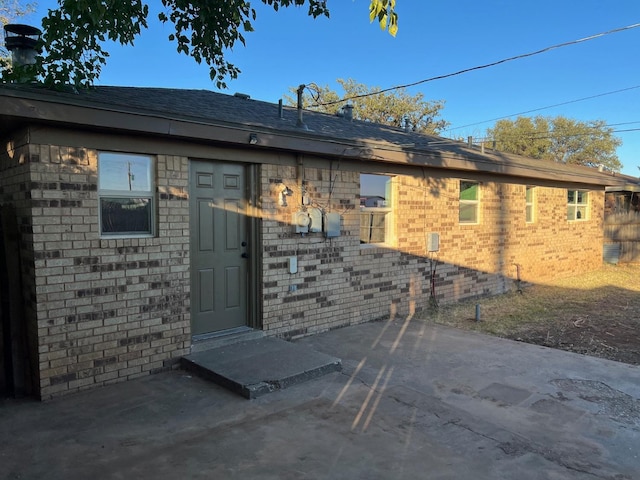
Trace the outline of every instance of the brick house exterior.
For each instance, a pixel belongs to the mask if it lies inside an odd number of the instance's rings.
[[[246,327],[290,339],[372,320],[408,317],[428,307],[432,292],[440,303],[508,291],[518,277],[532,283],[598,268],[602,264],[604,187],[616,184],[616,178],[593,169],[566,166],[491,152],[402,130],[304,111],[305,129],[299,125],[299,112],[267,103],[202,91],[102,87],[82,94],[56,93],[32,87],[4,86],[0,88],[0,120],[3,148],[0,152],[0,204],[17,225],[19,248],[20,270],[11,281],[20,283],[22,311],[19,330],[4,329],[24,342],[24,359],[14,354],[26,392],[44,399],[171,369],[192,348],[193,218],[190,202],[190,166],[193,161],[241,165],[247,182],[245,211],[249,241]],[[154,231],[152,236],[107,235],[101,234],[98,160],[103,151],[145,155],[152,159]],[[361,174],[384,174],[388,179],[389,198],[384,242],[361,244]],[[324,231],[295,233],[291,215],[314,208],[339,215],[339,235],[331,236]],[[568,192],[581,192],[586,199],[568,220]],[[463,202],[472,211],[473,221],[461,221]],[[471,201],[461,196],[463,187],[474,193]],[[436,234],[438,247],[428,246],[427,238]],[[283,200],[284,187],[291,193]]]

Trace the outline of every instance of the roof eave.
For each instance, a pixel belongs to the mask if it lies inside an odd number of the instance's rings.
[[[588,168],[567,172],[553,165],[543,164],[532,166],[521,165],[506,158],[496,158],[471,151],[460,153],[444,151],[440,149],[421,149],[362,138],[356,139],[333,138],[310,131],[279,130],[246,124],[232,124],[171,117],[166,115],[126,111],[122,109],[58,101],[50,97],[44,98],[36,93],[18,94],[14,91],[1,91],[0,96],[4,97],[0,111],[2,117],[29,122],[38,122],[90,129],[111,130],[130,133],[230,144],[238,146],[280,150],[315,155],[365,160],[375,162],[454,170],[461,172],[491,174],[599,186],[619,186],[625,182],[613,176]],[[253,133],[256,137],[252,144],[251,137]]]

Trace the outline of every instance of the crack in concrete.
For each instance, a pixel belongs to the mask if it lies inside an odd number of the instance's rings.
[[[547,449],[504,429],[505,434],[509,435],[512,440],[505,441],[477,430],[465,423],[460,418],[448,419],[440,425],[444,427],[451,425],[461,428],[473,434],[492,442],[508,456],[517,456],[529,453],[540,456],[546,460],[566,470],[589,475],[594,478],[605,480],[631,480],[631,477],[624,475],[614,475],[600,474],[592,470],[601,468],[597,465],[589,462],[582,462],[573,455],[559,452]],[[389,394],[388,398],[407,407],[414,408],[419,407],[413,402],[407,401],[396,395]],[[341,372],[345,375],[377,393],[382,394],[380,390],[373,387],[357,375],[351,375]],[[446,417],[431,409],[428,413],[441,420]]]
[[[591,476],[605,480],[624,480],[630,477],[616,475],[615,477],[607,476],[603,476],[593,472],[594,468],[600,468],[592,463],[580,463],[572,464],[568,462],[558,453],[553,450],[544,449],[534,443],[521,438],[512,432],[508,432],[515,440],[504,442],[491,436],[475,430],[470,426],[456,420],[445,422],[445,425],[452,424],[481,437],[495,442],[497,447],[509,456],[518,456],[530,453],[541,456],[548,461],[568,470],[591,475]]]
[[[477,430],[459,418],[445,420],[440,426],[445,427],[451,425],[466,430],[472,434],[494,443],[496,447],[509,456],[519,456],[529,453],[537,455],[554,464],[569,471],[588,475],[593,478],[604,480],[631,480],[630,476],[619,474],[613,475],[593,471],[602,468],[594,463],[584,461],[577,455],[562,448],[552,450],[541,446],[507,430],[502,431],[511,438],[505,441]],[[595,398],[586,394],[585,389],[594,391],[592,382],[577,382],[578,385],[570,381],[574,391],[583,399],[589,401],[599,401],[616,399],[631,411],[630,413],[635,413],[633,408],[629,408],[634,402],[629,402],[629,396],[604,384],[599,385],[594,389],[600,392],[599,398]],[[380,395],[385,394],[382,389],[376,388],[358,375],[342,371],[341,374]],[[421,408],[416,402],[406,400],[397,395],[387,393],[388,398],[400,404],[410,408]],[[446,414],[430,409],[427,413],[440,420],[447,419]],[[558,391],[558,400],[567,402],[571,399]],[[565,382],[555,380],[556,384]],[[567,387],[567,383],[558,386]],[[415,392],[421,395],[426,395],[421,392]]]
[[[459,419],[455,419],[447,422],[443,426],[450,425],[454,425],[460,428],[462,428],[478,436],[485,438],[499,444],[496,446],[500,446],[499,440],[486,434],[477,431],[465,424]]]

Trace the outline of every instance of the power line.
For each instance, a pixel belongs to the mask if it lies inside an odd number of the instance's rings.
[[[614,94],[634,89],[640,88],[640,84],[636,86],[630,87],[609,92],[607,92],[590,96],[572,100],[538,108],[499,117],[483,121],[476,122],[458,127],[448,128],[445,132],[451,131],[491,122],[515,116],[523,115],[534,112],[556,107],[591,99]]]
[[[603,32],[579,39],[554,45],[535,51],[510,57],[490,63],[468,68],[451,73],[437,76],[406,84],[392,87],[373,92],[353,96],[330,102],[313,104],[311,107],[327,106],[337,104],[349,100],[363,98],[384,93],[391,91],[415,86],[429,82],[459,75],[473,71],[487,68],[511,61],[528,57],[544,53],[559,48],[584,42],[604,36],[635,28],[640,27],[640,23],[636,23],[630,25]]]
[[[593,129],[596,132],[592,133],[583,132],[583,133],[561,135],[559,134],[555,134],[553,130],[549,130],[544,132],[535,132],[520,134],[511,132],[506,135],[511,138],[533,140],[554,139],[567,138],[579,136],[586,136],[600,133],[604,133],[601,129],[617,126],[638,124],[640,121],[630,121],[628,122],[624,122],[596,125],[585,125],[585,127]],[[640,131],[640,128],[630,128],[626,129],[612,129],[606,133],[623,133]],[[492,137],[471,137],[476,142],[487,142],[496,140]],[[454,141],[463,141],[461,137],[448,136],[443,138],[448,138]],[[441,142],[429,142],[432,144]]]
[[[586,133],[586,132],[571,134],[559,135],[561,134],[554,134],[552,130],[551,132],[525,134],[523,135],[513,134],[508,136],[512,139],[542,140],[551,139],[560,139],[593,135],[593,133]],[[608,133],[632,132],[640,131],[640,128],[633,128],[629,129],[612,130]],[[495,139],[491,137],[487,137],[483,138],[478,138],[473,140],[480,142],[485,142],[494,141]],[[627,123],[640,123],[640,122],[624,122]]]
[[[616,126],[633,124],[640,123],[640,121],[630,121],[630,122],[612,123],[603,125],[606,127],[609,127]],[[624,131],[623,129],[622,131]]]
[[[640,121],[632,121],[628,122],[624,122],[609,124],[604,123],[599,125],[583,125],[587,128],[593,129],[596,133],[600,133],[605,128],[610,128],[616,126],[628,125],[640,123]],[[525,134],[526,135],[512,134],[516,137],[520,137],[525,136],[529,138],[546,138],[547,132],[541,133],[537,133],[533,132],[535,133]],[[640,128],[631,128],[629,129],[611,129],[608,133],[628,132],[635,131],[640,131]],[[582,133],[577,135],[591,135],[591,133]],[[537,137],[537,135],[544,135],[541,137]],[[573,135],[567,135],[570,136],[575,136]]]
[[[636,128],[632,129],[628,129],[614,130],[613,133],[625,132],[629,132],[640,131],[640,128]]]

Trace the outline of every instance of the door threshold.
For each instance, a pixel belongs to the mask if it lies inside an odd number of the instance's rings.
[[[237,327],[204,334],[196,335],[192,337],[191,353],[194,353],[241,342],[261,338],[265,335],[262,330],[258,330],[245,326]]]

